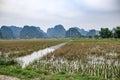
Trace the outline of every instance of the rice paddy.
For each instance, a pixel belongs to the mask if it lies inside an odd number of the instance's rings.
[[[86,42],[74,41],[57,50],[50,54],[49,54],[43,58],[43,60],[43,62],[47,62],[46,65],[52,65],[47,69],[52,69],[50,68],[54,67],[52,71],[54,72],[58,72],[65,71],[68,73],[75,73],[88,74],[92,76],[96,76],[101,77],[104,79],[120,79],[120,42],[105,42],[107,41],[99,42]],[[40,60],[39,62],[38,60],[38,64],[41,63],[42,60]],[[44,61],[44,60],[48,60],[46,61]]]
[[[8,75],[16,77],[21,79],[28,80],[32,79],[33,80],[119,80],[120,78],[120,41],[119,39],[115,40],[111,39],[99,40],[93,39],[75,39],[60,48],[46,55],[41,59],[35,61],[25,68],[23,70],[20,66],[20,65],[13,61],[7,58],[7,56],[3,58],[6,58],[5,61],[1,60],[0,70],[0,74],[4,75]],[[51,46],[54,45],[67,41],[68,40],[44,40],[43,43],[43,45]],[[34,41],[30,41],[29,44],[39,47],[38,46],[42,44],[41,42],[39,45],[37,45],[39,41],[40,40],[37,40],[37,44],[34,43]],[[1,50],[2,54],[11,51],[10,47],[4,51],[2,46]],[[24,50],[32,49],[30,46],[25,49],[18,49],[19,51]],[[18,53],[13,56],[16,57],[19,53]],[[38,49],[42,49],[46,47],[47,46],[43,47]],[[4,48],[6,47],[4,42]],[[13,46],[13,43],[11,43],[11,46]],[[37,49],[32,48],[35,50]],[[15,74],[18,73],[20,74]]]
[[[42,40],[37,39],[39,40],[35,39],[36,40],[32,39],[30,40],[0,40],[0,55],[12,57],[18,57],[27,55],[39,50],[52,46],[60,43],[65,42],[65,40],[50,39],[40,39]]]

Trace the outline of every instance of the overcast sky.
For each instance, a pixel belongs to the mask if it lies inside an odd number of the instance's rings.
[[[67,29],[71,27],[78,27],[83,28],[87,30],[95,28],[96,29],[100,29],[100,27],[105,27],[112,28],[116,26],[120,26],[120,0],[0,0],[0,26],[4,25],[8,25],[8,26],[12,25],[16,25],[17,26],[22,27],[25,25],[31,25],[38,26],[42,29],[46,31],[48,27],[53,27],[58,24],[62,24]]]

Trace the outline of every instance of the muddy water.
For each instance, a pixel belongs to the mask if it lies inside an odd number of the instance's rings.
[[[65,45],[66,44],[68,43],[66,42],[67,43],[63,43],[50,47],[46,48],[42,50],[40,50],[36,52],[34,52],[30,55],[25,56],[17,58],[14,60],[17,61],[22,67],[23,68],[24,68],[28,65],[34,61],[39,59],[43,57],[43,56],[48,54],[48,53],[52,52],[61,47]]]

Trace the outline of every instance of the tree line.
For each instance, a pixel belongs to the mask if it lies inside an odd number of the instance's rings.
[[[99,36],[102,38],[120,38],[120,26],[116,26],[118,27],[114,28],[111,30],[108,28],[101,28],[101,30],[99,32]]]

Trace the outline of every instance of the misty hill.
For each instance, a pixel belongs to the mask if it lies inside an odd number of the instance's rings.
[[[42,34],[42,38],[47,38],[47,34],[42,30],[41,31],[40,27],[36,27],[38,31]]]
[[[3,39],[13,39],[14,37],[12,30],[7,26],[2,26],[1,29],[1,35]]]
[[[48,28],[47,33],[45,33],[42,29],[41,31],[40,27],[32,26],[25,25],[27,26],[22,27],[24,28],[13,26],[2,26],[0,30],[0,38],[3,39],[11,39],[15,38],[19,39],[20,38],[25,39],[40,38],[63,38],[67,37],[72,38],[79,38],[83,37],[84,38],[88,37],[89,38],[93,38],[99,35],[99,31],[98,31],[94,29],[87,31],[83,29],[81,29],[78,27],[74,27],[70,28],[66,31],[63,25],[57,25],[52,28]]]
[[[73,27],[75,28],[82,34],[80,35],[86,36],[88,32],[89,31],[85,31],[84,29],[77,28],[79,27]]]
[[[47,31],[47,35],[50,39],[51,38],[54,36],[54,28],[48,28]]]
[[[45,34],[44,33],[39,27],[31,26],[23,26],[25,27],[21,30],[20,34],[20,38],[28,39],[35,38],[43,38]]]
[[[0,31],[0,40],[2,37],[1,28]]]
[[[71,38],[80,38],[82,36],[80,32],[79,33],[78,29],[74,28],[69,28],[69,29],[66,33],[66,37]]]
[[[53,28],[48,28],[47,33],[48,37],[51,38],[64,38],[65,36],[66,31],[63,25],[57,25]]]
[[[90,32],[87,33],[87,37],[94,38],[97,34],[98,36],[98,31],[94,30],[96,29],[92,29],[88,31]]]
[[[10,26],[9,28],[11,29],[13,33],[15,38],[19,38],[20,37],[20,33],[22,29],[22,28],[14,26]]]

